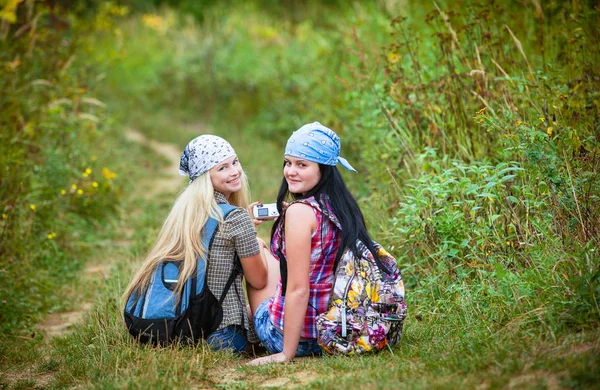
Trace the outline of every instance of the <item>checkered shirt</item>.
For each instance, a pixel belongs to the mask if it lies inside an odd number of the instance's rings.
[[[225,287],[233,266],[233,261],[236,251],[240,258],[250,257],[261,253],[256,237],[256,231],[247,210],[239,208],[230,212],[224,222],[217,229],[210,250],[208,264],[207,283],[211,292],[219,299]],[[253,325],[249,320],[247,313],[245,296],[242,286],[242,275],[239,274],[230,288],[223,302],[223,320],[218,330],[234,324],[246,327],[248,340],[253,343],[258,341]],[[217,203],[228,203],[225,197],[222,193],[215,191],[215,199]]]
[[[313,339],[317,338],[316,317],[327,310],[334,283],[334,263],[341,241],[341,230],[332,222],[330,218],[323,214],[322,205],[313,197],[296,201],[309,205],[314,209],[316,218],[316,229],[311,238],[311,253],[309,275],[310,288],[308,306],[300,337]],[[285,298],[282,294],[282,281],[280,280],[276,288],[276,292],[269,304],[269,312],[271,320],[278,329],[284,329],[284,310]],[[279,260],[277,255],[279,246],[281,241],[281,251],[287,260],[283,223],[285,217],[278,219],[278,225],[271,243],[271,249],[275,258]],[[329,203],[327,196],[322,194],[322,202],[326,209],[325,211],[332,219],[337,220]]]

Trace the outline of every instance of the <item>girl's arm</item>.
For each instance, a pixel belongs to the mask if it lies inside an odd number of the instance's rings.
[[[267,282],[267,270],[266,259],[264,253],[264,249],[262,246],[259,254],[252,256],[240,259],[245,279],[251,286],[257,289],[261,289],[264,288]]]
[[[253,360],[250,364],[257,365],[266,363],[291,361],[295,356],[306,314],[310,290],[309,277],[312,235],[316,228],[316,219],[313,209],[308,205],[297,203],[289,207],[285,216],[285,233],[288,277],[284,311],[284,344],[282,353]]]

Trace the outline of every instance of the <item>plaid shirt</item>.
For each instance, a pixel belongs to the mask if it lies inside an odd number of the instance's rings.
[[[311,253],[309,275],[310,288],[308,305],[300,337],[313,339],[317,338],[316,317],[327,310],[334,282],[334,266],[335,258],[341,242],[341,231],[327,216],[323,214],[322,207],[313,196],[304,200],[295,201],[309,205],[314,209],[316,218],[316,229],[311,238]],[[284,310],[285,298],[282,294],[282,281],[280,280],[276,288],[275,294],[269,303],[269,312],[272,323],[278,328],[284,330]],[[287,258],[283,224],[284,218],[279,219],[277,228],[271,243],[271,249],[275,258],[279,260],[277,255],[279,247],[283,255]],[[321,196],[326,209],[326,213],[337,221],[326,195]]]
[[[236,251],[240,258],[250,257],[260,253],[260,249],[256,237],[256,231],[248,213],[244,208],[238,208],[230,213],[222,224],[217,228],[209,253],[207,280],[210,291],[219,299],[225,287],[233,266],[233,261]],[[253,325],[248,318],[244,291],[242,287],[242,276],[240,273],[230,288],[223,302],[223,320],[218,329],[224,328],[230,325],[242,325],[246,328],[248,340],[253,343],[258,341]],[[215,199],[217,203],[228,203],[225,197],[222,193],[215,191]]]

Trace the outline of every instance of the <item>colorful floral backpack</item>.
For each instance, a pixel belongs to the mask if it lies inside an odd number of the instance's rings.
[[[382,271],[371,253],[362,242],[357,241],[357,248],[361,255],[358,259],[351,250],[347,249],[340,259],[336,269],[334,285],[328,311],[319,315],[317,319],[318,343],[329,354],[351,355],[378,351],[399,343],[402,333],[403,323],[407,311],[404,299],[404,285],[396,260],[383,248],[377,243],[373,242],[382,264],[388,272]]]

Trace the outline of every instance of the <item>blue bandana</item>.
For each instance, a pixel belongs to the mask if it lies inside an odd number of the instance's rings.
[[[285,155],[304,159],[310,161],[326,165],[334,166],[339,163],[345,168],[350,171],[357,172],[349,163],[347,160],[339,156],[340,152],[340,139],[335,132],[319,123],[315,122],[303,126],[292,134],[287,143],[286,148]]]

